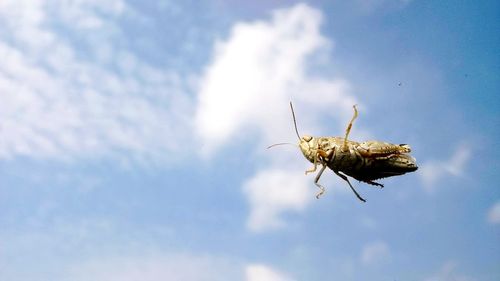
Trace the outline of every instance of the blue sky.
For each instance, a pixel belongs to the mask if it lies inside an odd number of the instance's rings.
[[[499,280],[500,276],[500,198],[498,170],[500,46],[500,7],[497,1],[356,0],[352,1],[154,1],[98,0],[60,1],[1,1],[0,6],[0,238],[0,275],[2,280],[248,280],[396,280],[441,281]],[[405,176],[385,179],[383,190],[351,181],[367,202],[360,203],[342,180],[329,171],[320,179],[328,191],[317,201],[313,175],[303,175],[311,165],[292,145],[265,150],[271,143],[296,141],[288,101],[294,102],[300,134],[341,136],[352,113],[352,105],[357,103],[360,113],[350,136],[355,141],[374,139],[411,145],[420,170]]]

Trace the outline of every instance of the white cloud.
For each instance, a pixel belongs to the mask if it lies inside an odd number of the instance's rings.
[[[54,2],[50,5],[39,1],[2,1],[0,21],[11,33],[0,35],[7,40],[0,41],[0,56],[4,58],[0,68],[0,128],[2,135],[0,142],[0,158],[11,158],[21,155],[36,158],[56,158],[70,160],[76,157],[90,157],[106,155],[118,155],[124,158],[168,158],[157,155],[173,154],[182,148],[188,126],[189,100],[183,92],[185,86],[175,73],[158,69],[139,59],[128,49],[116,43],[125,39],[113,20],[128,10],[124,1],[98,1]],[[73,31],[79,37],[78,43],[59,32],[58,25]]]
[[[434,191],[439,181],[447,177],[452,176],[457,177],[462,176],[465,169],[467,163],[470,158],[471,154],[471,150],[469,146],[461,144],[457,147],[455,151],[448,160],[436,160],[427,162],[420,165],[419,170],[419,174],[423,182],[425,189],[430,192]]]
[[[95,0],[79,0],[77,1],[59,1],[55,3],[59,7],[53,11],[60,13],[59,16],[67,23],[81,29],[95,29],[103,27],[106,23],[106,20],[98,14],[105,14],[107,18],[116,17],[124,13],[129,8],[123,0],[109,0],[105,1]]]
[[[234,26],[228,39],[217,44],[212,64],[206,70],[201,82],[196,113],[196,128],[202,140],[204,153],[209,154],[239,134],[245,134],[250,130],[255,130],[261,133],[265,141],[285,136],[292,136],[290,128],[291,121],[288,104],[289,100],[295,101],[297,106],[306,103],[313,106],[316,111],[322,109],[329,112],[338,112],[349,115],[354,99],[346,94],[347,84],[341,80],[327,80],[307,75],[307,58],[314,54],[327,50],[331,43],[320,34],[319,27],[322,17],[319,11],[302,3],[291,8],[275,11],[270,21],[258,21],[250,23],[239,23]],[[300,116],[300,123],[305,124],[314,117]]]
[[[290,171],[277,169],[261,171],[253,177],[244,183],[243,188],[250,204],[251,210],[247,225],[250,230],[258,232],[269,229],[274,229],[284,226],[284,221],[280,216],[283,212],[290,211],[298,211],[303,210],[313,197],[312,190],[309,179],[304,175],[303,171],[298,171],[294,170]]]
[[[436,273],[429,277],[423,280],[428,281],[471,281],[476,280],[459,273],[457,273],[457,263],[452,261],[448,261],[443,264],[443,266]]]
[[[492,224],[500,224],[500,201],[498,201],[491,207],[488,213],[487,218],[488,222]]]
[[[260,148],[276,142],[296,140],[294,133],[290,111],[288,104],[291,99],[295,103],[299,129],[308,128],[311,134],[320,134],[322,129],[318,124],[321,117],[327,114],[336,119],[330,125],[338,124],[338,135],[342,134],[345,125],[352,114],[352,105],[357,102],[349,92],[349,84],[342,79],[324,78],[309,74],[314,56],[324,56],[333,43],[320,34],[321,12],[304,4],[299,4],[289,8],[275,11],[271,20],[235,24],[228,39],[217,43],[213,61],[207,68],[201,80],[195,119],[196,127],[200,139],[201,153],[208,157],[224,146],[233,144],[254,133]],[[286,223],[278,216],[288,210],[298,211],[303,210],[313,196],[305,190],[315,190],[311,179],[304,177],[305,166],[300,172],[289,163],[294,162],[304,164],[303,159],[297,151],[287,157],[278,158],[275,153],[268,153],[258,160],[270,164],[265,171],[258,171],[254,177],[245,181],[244,189],[250,203],[251,208],[248,227],[256,232],[279,227]]]
[[[361,257],[360,256],[361,262],[365,265],[378,265],[383,264],[391,260],[391,252],[388,244],[382,241],[375,241],[377,242],[370,243],[364,246],[362,250]]]
[[[246,271],[246,281],[288,281],[293,280],[287,276],[283,273],[277,271],[265,265],[259,264],[251,264],[246,266],[245,273]]]

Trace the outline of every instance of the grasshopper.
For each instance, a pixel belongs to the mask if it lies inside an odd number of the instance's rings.
[[[314,183],[321,191],[315,197],[319,198],[326,190],[319,182],[321,176],[327,167],[331,169],[334,173],[348,183],[349,186],[359,200],[366,202],[352,186],[347,176],[349,176],[359,181],[382,188],[385,186],[373,180],[394,176],[402,175],[406,173],[415,171],[418,169],[415,158],[409,155],[411,149],[409,145],[405,144],[394,144],[386,142],[374,141],[357,142],[348,139],[354,121],[358,116],[356,105],[353,106],[354,114],[347,127],[344,137],[315,137],[307,135],[300,137],[297,127],[295,115],[291,101],[290,103],[295,131],[299,141],[298,145],[304,156],[308,160],[313,163],[313,167],[305,171],[305,175],[317,171],[319,164],[321,167],[315,178]],[[280,145],[286,143],[280,143],[270,146]]]

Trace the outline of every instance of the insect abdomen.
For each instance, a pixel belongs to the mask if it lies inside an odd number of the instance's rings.
[[[398,145],[382,142],[372,141],[361,143],[350,141],[348,143],[347,150],[344,150],[340,143],[344,140],[340,138],[331,138],[328,146],[325,141],[322,147],[326,150],[333,151],[331,159],[327,159],[329,168],[335,171],[340,171],[350,176],[359,180],[371,180],[393,176],[400,175],[417,170],[416,160],[408,154],[411,150],[408,145]]]
[[[384,158],[363,158],[363,165],[359,165],[343,170],[344,173],[356,179],[363,181],[367,181],[394,176],[402,175],[409,172],[412,172],[418,169],[415,158],[414,158],[407,154],[397,154]]]

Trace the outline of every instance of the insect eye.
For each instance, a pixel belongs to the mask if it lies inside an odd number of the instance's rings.
[[[312,139],[312,137],[310,136],[306,136],[308,135],[304,136],[303,135],[302,139],[307,142],[311,141]]]

